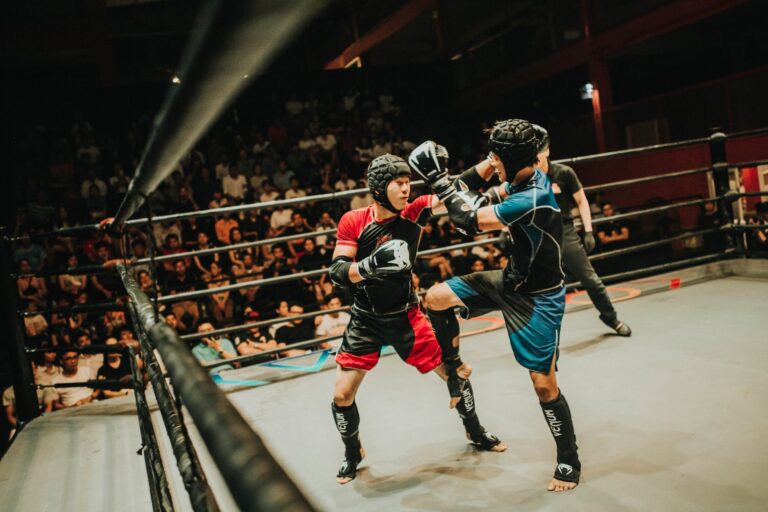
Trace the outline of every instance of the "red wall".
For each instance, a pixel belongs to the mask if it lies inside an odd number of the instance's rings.
[[[702,143],[697,145],[649,152],[642,154],[620,156],[605,160],[581,163],[574,166],[584,186],[588,186],[691,169],[707,167],[711,165],[708,144]],[[652,198],[671,200],[695,196],[708,197],[707,174],[699,174],[609,190],[604,193],[605,197],[616,205],[618,209],[640,207]],[[726,143],[727,158],[730,163],[735,163],[768,158],[768,134],[729,138]],[[696,226],[699,207],[689,207],[680,210],[681,221],[684,228],[692,228]]]

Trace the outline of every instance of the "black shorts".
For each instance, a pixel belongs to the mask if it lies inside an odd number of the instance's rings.
[[[377,316],[353,309],[351,315],[351,319],[343,335],[343,340],[336,357],[337,364],[344,368],[370,370],[377,364],[383,346],[391,345],[403,360],[416,368],[422,373],[428,373],[440,365],[442,356],[440,348],[431,325],[417,304],[405,312],[389,316]]]
[[[504,285],[503,270],[491,270],[452,278],[445,282],[465,306],[467,318],[482,315],[500,309],[504,318],[512,350],[518,362],[527,369],[548,374],[559,343],[560,328],[565,306],[565,288],[561,287],[550,292],[531,294],[517,292]]]

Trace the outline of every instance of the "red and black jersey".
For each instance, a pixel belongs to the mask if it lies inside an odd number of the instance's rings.
[[[424,195],[407,204],[398,216],[379,222],[374,219],[373,206],[353,210],[344,214],[338,224],[337,244],[357,248],[356,260],[360,260],[368,256],[381,244],[394,239],[402,240],[408,244],[411,263],[415,263],[423,225],[432,215],[431,211],[432,195]],[[412,289],[411,270],[406,270],[397,274],[382,278],[370,278],[353,286],[354,306],[369,312],[380,313],[402,312],[419,301]]]

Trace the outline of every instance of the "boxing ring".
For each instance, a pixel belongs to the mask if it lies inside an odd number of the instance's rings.
[[[688,231],[590,257],[594,262],[717,234],[718,248],[603,276],[624,317],[632,318],[633,337],[627,340],[607,334],[576,282],[571,284],[561,338],[560,381],[569,393],[583,463],[582,482],[574,492],[559,494],[545,492],[554,453],[526,372],[515,362],[499,318],[493,315],[463,323],[462,356],[476,368],[472,378],[482,422],[510,446],[506,453],[478,452],[467,443],[455,411],[449,411],[445,385],[430,376],[422,376],[394,357],[385,357],[366,380],[359,396],[361,438],[368,454],[357,479],[342,487],[333,480],[343,449],[329,412],[334,376],[333,349],[319,350],[300,357],[261,362],[267,352],[201,366],[184,343],[202,336],[176,333],[158,315],[159,306],[218,293],[318,276],[325,268],[177,294],[150,298],[139,288],[129,268],[137,264],[157,265],[170,260],[309,237],[333,235],[331,230],[161,256],[132,261],[125,257],[115,267],[87,266],[58,272],[78,274],[118,273],[125,288],[124,301],[72,306],[67,312],[125,311],[131,316],[144,367],[132,367],[135,394],[39,417],[29,361],[38,350],[25,347],[9,255],[14,238],[3,236],[3,286],[10,303],[4,309],[6,334],[18,367],[14,382],[21,426],[0,465],[0,502],[6,510],[508,510],[734,509],[763,511],[768,489],[761,478],[768,468],[768,451],[760,435],[768,430],[768,404],[759,391],[768,385],[765,317],[761,303],[768,294],[768,262],[751,253],[744,234],[765,225],[745,225],[736,203],[748,195],[731,186],[732,169],[768,163],[758,155],[748,161],[728,161],[726,142],[768,131],[759,130],[563,160],[572,165],[691,147],[708,154],[708,165],[587,187],[592,192],[698,177],[713,185],[710,196],[687,198],[614,216],[613,220],[631,219],[695,207],[714,200],[719,206],[721,227]],[[211,2],[205,25],[182,62],[181,82],[166,98],[131,184],[109,230],[119,237],[126,226],[150,228],[154,223],[317,201],[336,201],[359,194],[360,190],[168,215],[132,218],[184,154],[274,51],[248,22],[259,17],[246,2]],[[301,27],[322,2],[297,1],[267,21],[280,30]],[[500,238],[487,238],[421,252],[438,253],[500,242]],[[90,234],[106,226],[89,225],[34,236]],[[245,332],[252,324],[216,329],[210,336]],[[258,46],[265,51],[242,60],[242,48]],[[211,38],[217,27],[234,25],[223,38]],[[116,348],[96,345],[88,350],[105,353]],[[306,340],[291,348],[315,346],[319,340]],[[115,385],[88,380],[87,386]],[[302,314],[307,319],[330,310]],[[239,370],[221,369],[237,361]]]

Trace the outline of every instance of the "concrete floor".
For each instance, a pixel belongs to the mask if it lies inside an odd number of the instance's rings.
[[[768,280],[727,277],[619,303],[619,314],[635,331],[629,340],[610,335],[591,309],[568,313],[563,324],[559,380],[573,412],[583,465],[582,484],[573,492],[555,495],[544,490],[554,468],[555,449],[525,371],[515,363],[503,329],[467,338],[461,353],[476,369],[472,379],[481,421],[511,447],[505,454],[476,452],[465,440],[459,418],[448,409],[445,385],[433,376],[422,376],[395,357],[385,357],[366,379],[358,396],[362,439],[368,455],[357,479],[347,486],[336,485],[334,477],[342,458],[342,448],[329,411],[335,372],[326,371],[256,387],[231,386],[229,396],[308,495],[322,510],[607,510],[766,510],[768,487],[762,476],[768,473],[768,445],[762,441],[768,429],[768,402],[762,390],[768,388],[768,334],[765,311]],[[132,401],[113,401],[49,415],[30,423],[0,463],[0,510],[150,510],[143,458],[135,453],[140,443]],[[222,510],[236,509],[195,430],[190,430]],[[190,509],[165,440],[160,442],[178,509]],[[155,424],[160,440],[166,439],[155,412]]]

